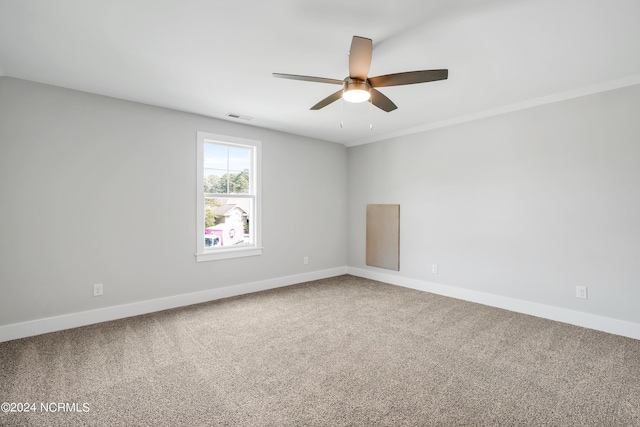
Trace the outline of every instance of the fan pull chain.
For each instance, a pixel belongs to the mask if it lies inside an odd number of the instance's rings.
[[[340,104],[341,105],[340,118],[340,126],[342,129],[344,124],[343,121],[343,107],[344,101],[342,98]]]
[[[370,103],[370,131],[374,130],[373,129],[373,104],[372,102],[368,102]]]

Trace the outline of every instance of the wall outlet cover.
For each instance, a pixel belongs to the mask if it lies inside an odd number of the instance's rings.
[[[587,287],[585,286],[576,286],[576,298],[585,299],[587,299]]]
[[[97,296],[102,296],[103,294],[103,284],[94,284],[93,287],[93,293],[94,297]]]

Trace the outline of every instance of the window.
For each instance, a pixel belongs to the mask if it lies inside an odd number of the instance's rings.
[[[260,234],[260,156],[261,142],[241,138],[198,132],[197,137],[197,249],[196,256],[198,262],[258,255],[262,253]]]

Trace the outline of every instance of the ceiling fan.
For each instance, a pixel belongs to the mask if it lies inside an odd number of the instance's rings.
[[[387,112],[397,109],[396,105],[376,88],[380,87],[395,86],[413,84],[448,79],[448,69],[427,70],[396,73],[368,78],[372,55],[372,40],[357,36],[353,36],[349,56],[349,76],[342,80],[318,77],[287,74],[273,73],[274,77],[298,80],[343,85],[342,89],[330,95],[313,106],[310,110],[318,110],[328,105],[342,97],[345,101],[355,103],[368,101],[377,107]]]

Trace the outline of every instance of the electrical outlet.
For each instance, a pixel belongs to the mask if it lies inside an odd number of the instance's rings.
[[[93,296],[95,297],[104,295],[103,294],[103,284],[94,284],[93,287]]]
[[[438,274],[438,265],[434,264],[432,266],[432,274]]]
[[[587,299],[587,287],[585,286],[576,286],[576,298],[585,299]]]
[[[306,256],[303,258],[303,262],[306,266],[309,262],[309,260],[308,256]]]

